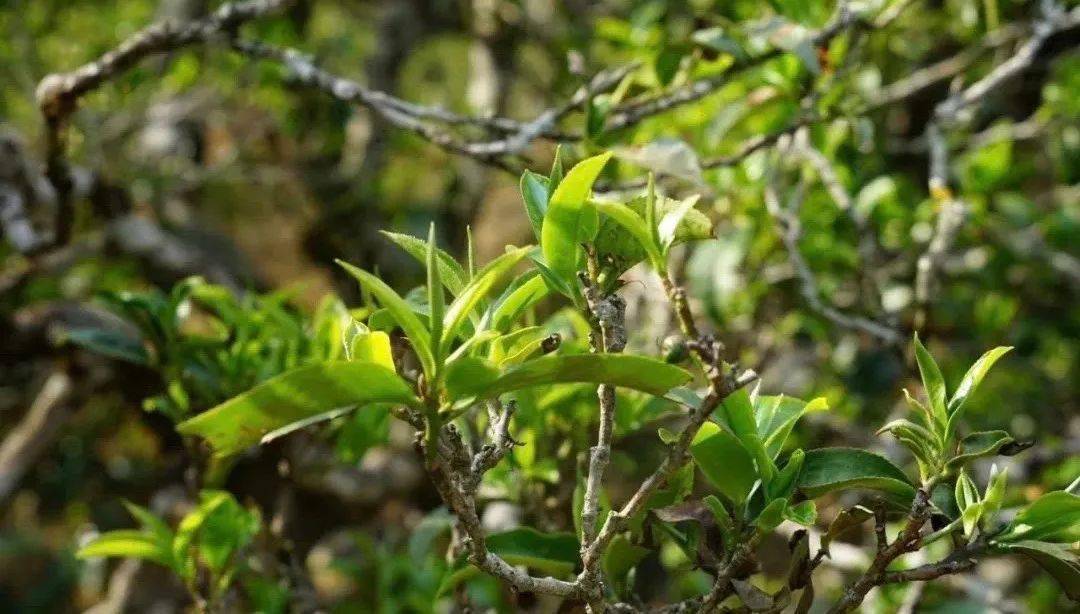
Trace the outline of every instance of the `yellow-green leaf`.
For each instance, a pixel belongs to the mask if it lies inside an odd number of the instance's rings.
[[[301,367],[268,380],[248,391],[178,425],[180,434],[202,437],[208,441],[218,456],[227,456],[259,443],[263,436],[285,426],[338,408],[376,403],[414,403],[415,399],[408,385],[390,369],[372,362],[343,361]]]

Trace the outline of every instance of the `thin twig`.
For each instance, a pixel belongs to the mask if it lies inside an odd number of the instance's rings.
[[[56,192],[56,206],[53,242],[61,246],[69,241],[74,219],[71,200],[72,184],[65,153],[67,120],[76,108],[81,97],[149,56],[216,39],[231,36],[242,23],[279,11],[290,5],[293,0],[248,0],[223,5],[209,16],[181,24],[168,20],[144,28],[98,59],[67,73],[48,75],[41,80],[36,91],[36,98],[46,123],[46,174]]]
[[[890,345],[899,343],[902,337],[895,329],[865,317],[847,314],[822,300],[814,273],[802,255],[798,245],[802,232],[797,210],[801,197],[801,187],[791,195],[791,205],[785,207],[781,203],[778,191],[779,174],[775,168],[765,183],[764,198],[767,210],[776,223],[780,237],[786,249],[790,261],[799,279],[802,295],[812,309],[822,316],[840,326],[869,334]]]

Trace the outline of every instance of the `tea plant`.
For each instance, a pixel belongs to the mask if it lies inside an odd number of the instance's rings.
[[[642,196],[625,203],[597,197],[591,191],[611,154],[585,159],[565,173],[559,160],[548,177],[527,171],[521,178],[522,196],[539,245],[510,248],[485,266],[477,266],[471,245],[464,263],[438,248],[434,226],[426,240],[392,233],[387,237],[425,265],[426,285],[403,296],[373,273],[339,261],[372,300],[368,308],[351,312],[329,306],[316,317],[315,333],[289,320],[285,337],[262,309],[206,299],[215,293],[191,283],[150,307],[131,299],[117,303],[142,326],[152,349],[123,353],[155,364],[165,374],[169,396],[150,405],[167,408],[182,435],[204,441],[218,461],[236,457],[266,441],[349,414],[393,417],[410,425],[425,472],[454,520],[437,525],[452,536],[434,600],[449,595],[468,600],[467,585],[482,571],[520,593],[539,593],[586,604],[592,612],[649,609],[635,593],[633,579],[648,556],[675,548],[674,565],[700,569],[710,576],[706,590],[661,610],[808,611],[815,602],[832,601],[829,612],[855,611],[874,587],[933,579],[970,570],[984,557],[1026,554],[1059,581],[1071,598],[1080,598],[1080,500],[1076,487],[1047,493],[1016,513],[1004,511],[1007,472],[994,469],[985,485],[976,484],[968,469],[978,458],[1015,454],[1027,447],[1004,431],[965,432],[963,409],[989,370],[1010,348],[994,348],[975,363],[951,393],[934,359],[916,336],[913,350],[927,396],[924,402],[904,392],[914,415],[880,428],[909,449],[917,467],[917,479],[878,453],[852,448],[791,449],[787,441],[803,415],[828,409],[824,399],[804,401],[751,388],[757,376],[726,361],[724,344],[699,328],[680,282],[668,267],[672,245],[710,237],[712,227],[690,199],[675,202],[660,195],[650,180]],[[206,491],[199,507],[173,530],[140,508],[130,506],[144,530],[107,533],[83,549],[83,555],[134,556],[168,566],[189,585],[203,577],[212,603],[239,570],[237,557],[258,526],[258,517],[219,491]],[[641,262],[658,274],[681,334],[666,340],[661,357],[634,351],[619,276]],[[868,567],[838,596],[816,594],[814,577],[839,536],[872,520],[876,541]],[[630,494],[616,496],[608,490],[614,440],[646,429],[662,416],[663,457]],[[206,303],[234,331],[209,348],[201,341],[178,341],[173,320],[182,296]],[[760,584],[758,546],[786,521],[804,526],[789,538],[789,570],[781,583]],[[498,499],[519,501],[537,525],[488,534],[480,522],[484,503]],[[818,533],[817,501],[848,489],[872,493],[868,504],[844,508]],[[577,472],[565,509],[543,510],[534,497]],[[252,386],[206,411],[194,412],[185,398],[205,399]],[[544,515],[570,519],[574,532],[545,531]],[[932,562],[909,565],[905,556],[917,552]],[[393,350],[400,331],[408,351]],[[216,385],[204,387],[207,372]]]

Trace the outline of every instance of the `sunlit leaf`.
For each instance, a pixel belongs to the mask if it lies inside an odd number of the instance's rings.
[[[281,374],[218,406],[178,425],[179,432],[185,435],[202,437],[208,441],[218,456],[233,454],[258,443],[266,434],[290,424],[331,410],[348,406],[361,406],[373,403],[414,403],[415,399],[408,385],[392,371],[376,363],[355,361],[344,361],[306,366]]]
[[[497,284],[501,282],[511,273],[513,269],[529,252],[529,248],[515,248],[489,263],[462,291],[446,311],[444,322],[444,330],[441,353],[445,354],[448,350],[450,345],[468,316],[476,307],[484,299],[493,291]]]
[[[173,558],[168,544],[164,543],[151,533],[137,530],[116,530],[102,534],[78,550],[76,554],[79,558],[108,557],[133,558],[148,560],[169,567],[173,567]]]
[[[377,277],[344,261],[335,261],[354,277],[387,309],[394,320],[406,334],[427,374],[434,374],[434,355],[432,349],[432,341],[430,333],[416,314],[413,309],[401,296]]]
[[[570,170],[551,196],[541,232],[541,245],[544,257],[549,267],[565,281],[571,284],[578,267],[578,259],[581,252],[581,244],[592,240],[598,230],[598,214],[589,199],[593,184],[610,157],[610,152],[581,161]]]
[[[921,342],[917,334],[914,338],[915,353],[923,383],[930,401],[930,407],[938,424],[943,428],[947,423],[948,417],[945,403],[947,394],[943,377],[937,363]]]
[[[648,357],[618,354],[584,354],[580,355],[550,355],[531,360],[504,371],[495,381],[477,382],[472,385],[465,381],[457,391],[457,395],[490,398],[511,391],[541,385],[550,385],[560,383],[605,383],[637,390],[658,396],[690,379],[690,374],[681,368]]]
[[[949,402],[948,407],[947,437],[955,432],[956,425],[961,417],[966,403],[994,363],[1013,348],[1004,347],[998,347],[982,355],[968,370]]]
[[[450,254],[440,249],[436,249],[440,277],[444,287],[454,295],[458,294],[464,286],[468,278],[466,273],[462,267]],[[380,232],[424,266],[426,265],[428,246],[424,240],[408,235],[384,230]]]

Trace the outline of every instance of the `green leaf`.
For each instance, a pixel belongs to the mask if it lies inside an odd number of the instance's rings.
[[[814,501],[808,500],[792,506],[787,506],[784,511],[784,518],[801,525],[809,527],[815,524],[817,517],[817,511]]]
[[[1000,471],[995,463],[991,468],[987,487],[983,499],[983,516],[989,523],[993,521],[997,514],[1004,500],[1005,491],[1007,482],[1007,468]]]
[[[787,506],[787,499],[774,499],[759,513],[754,522],[759,532],[764,533],[769,533],[782,523],[784,519],[784,513]]]
[[[440,368],[445,352],[445,344],[441,343],[443,336],[443,319],[446,308],[445,303],[445,298],[438,266],[435,226],[433,222],[429,228],[426,263],[427,275],[427,290],[429,311],[429,329],[432,340],[435,365]],[[452,333],[446,336],[451,337]]]
[[[946,425],[948,419],[945,402],[947,394],[942,374],[935,360],[923,345],[916,332],[914,340],[916,358],[924,386],[930,401],[930,407],[937,423],[942,427]]]
[[[259,444],[264,445],[268,444],[280,438],[313,425],[330,421],[348,414],[356,410],[354,406],[347,406],[329,410],[301,420],[287,424],[266,434],[260,439]]]
[[[801,449],[796,449],[791,455],[784,467],[767,487],[767,494],[772,498],[789,498],[794,490],[798,477],[801,473],[803,465],[805,461],[805,452]]]
[[[964,437],[960,443],[960,452],[945,464],[947,472],[952,472],[958,470],[975,459],[998,454],[1003,447],[1016,441],[1009,433],[1003,430],[996,430],[972,433]]]
[[[662,245],[659,232],[658,213],[658,204],[655,183],[655,177],[653,172],[649,172],[646,185],[644,219],[650,240],[643,245],[653,245],[658,247]]]
[[[690,447],[691,454],[695,462],[712,486],[731,500],[740,505],[745,502],[758,478],[753,457],[738,438],[715,423],[706,422],[697,433]]]
[[[1059,543],[1069,543],[1080,541],[1080,496],[1064,491],[1052,491],[1044,495],[1019,512],[998,540],[1002,542],[1014,542],[1022,540],[1034,540]]]
[[[965,404],[994,363],[1013,348],[1002,346],[986,352],[972,365],[965,375],[948,404],[948,419],[946,433],[946,440],[955,431],[955,427],[962,415]]]
[[[552,576],[566,576],[572,573],[580,561],[579,552],[580,546],[576,537],[570,533],[543,533],[531,528],[524,527],[500,533],[490,534],[485,540],[488,550],[504,559],[509,564],[526,566]],[[463,557],[456,562],[453,569],[443,579],[438,591],[438,595],[445,595],[460,583],[480,572]]]
[[[613,218],[606,217],[600,221],[600,228],[594,243],[602,265],[612,267],[616,275],[621,273],[647,258],[655,265],[656,261],[655,253],[665,256],[665,251],[647,251],[645,246],[649,245],[638,238],[639,234],[632,233]],[[676,227],[672,244],[710,238],[712,234],[712,223],[706,215],[692,208],[683,212],[683,216]],[[655,215],[660,218],[660,222],[669,219],[682,203],[656,194]],[[644,220],[649,209],[649,197],[635,197],[623,206]],[[659,247],[659,235],[650,242]],[[666,260],[661,259],[662,263],[666,264]]]
[[[680,238],[680,234],[689,235],[696,239],[706,239],[711,237],[712,224],[702,213],[697,216],[691,215],[691,212],[698,213],[694,208],[700,196],[695,194],[681,201],[676,201],[675,206],[664,214],[657,227],[657,233],[662,251],[666,254],[672,245]]]
[[[450,363],[447,369],[444,384],[448,395],[454,400],[468,396],[468,391],[491,385],[500,375],[499,369],[489,361],[478,357],[465,356]]]
[[[735,531],[731,517],[727,509],[719,499],[713,495],[707,495],[702,499],[705,504],[712,513],[716,521],[718,529],[720,530],[723,542],[726,547],[730,547]]]
[[[836,539],[848,531],[860,525],[869,519],[874,517],[874,513],[866,507],[858,505],[850,508],[846,508],[839,513],[830,524],[825,534],[821,540],[821,546],[827,553],[829,545]]]
[[[659,250],[659,246],[655,244],[646,221],[631,209],[625,205],[613,202],[596,201],[595,205],[598,211],[613,220],[629,233],[645,252],[654,268],[660,271],[664,270],[664,263]]]
[[[905,445],[920,462],[920,470],[924,479],[928,477],[935,469],[939,465],[940,449],[936,436],[925,428],[906,419],[897,419],[886,424],[877,431],[878,436],[886,432],[890,433]]]
[[[741,388],[726,396],[717,412],[724,420],[754,458],[757,465],[759,475],[765,486],[769,485],[775,472],[775,466],[767,452],[758,434],[753,408],[747,388]]]
[[[349,360],[371,362],[383,366],[392,371],[396,369],[393,359],[389,335],[382,331],[373,331],[368,333],[355,336],[349,343]]]
[[[641,391],[660,397],[671,388],[686,382],[692,377],[685,370],[652,358],[619,354],[580,354],[576,355],[549,355],[528,361],[505,371],[496,380],[463,387],[457,390],[459,395],[491,398],[510,391],[541,385],[549,385],[561,383],[605,383]]]
[[[544,218],[548,208],[549,188],[549,179],[527,170],[521,175],[520,187],[527,214],[538,242],[540,240]]]
[[[236,553],[249,544],[259,529],[260,517],[256,511],[244,509],[230,494],[216,504],[206,515],[199,530],[198,543],[199,556],[213,572],[220,574],[232,564]]]
[[[163,544],[171,544],[173,534],[171,529],[162,519],[155,515],[146,508],[125,500],[123,504],[132,516],[142,525],[143,529],[153,535]]]
[[[536,272],[530,272],[520,284],[511,285],[504,297],[497,301],[488,318],[490,328],[504,333],[509,331],[514,322],[518,320],[526,310],[547,296],[549,291],[546,281]]]
[[[607,579],[617,586],[622,586],[631,570],[646,557],[651,550],[632,543],[625,534],[618,534],[611,541],[603,555],[601,564]]]
[[[359,281],[362,287],[366,288],[389,312],[395,321],[411,342],[425,372],[430,378],[434,373],[434,357],[430,332],[414,312],[412,307],[396,292],[377,277],[342,260],[334,260]]]
[[[76,556],[81,559],[96,557],[114,557],[144,559],[172,568],[173,564],[172,554],[168,546],[151,533],[137,530],[116,530],[102,534],[76,552]]]
[[[454,295],[459,294],[469,278],[461,265],[449,254],[443,250],[436,248],[439,274],[443,286]],[[426,266],[427,262],[428,243],[419,238],[404,234],[396,233],[383,230],[381,233],[397,245],[420,263]]]
[[[592,240],[598,230],[598,214],[589,201],[592,186],[612,154],[606,153],[583,160],[570,170],[551,196],[541,233],[541,245],[547,265],[562,279],[571,285],[578,267],[578,257],[581,251],[581,244]]]
[[[95,353],[132,363],[147,366],[151,364],[151,357],[139,337],[116,330],[93,328],[75,328],[63,332],[63,341],[74,344]]]
[[[838,447],[811,450],[806,453],[803,469],[798,482],[799,489],[809,498],[817,498],[833,491],[846,489],[861,488],[879,490],[905,502],[910,501],[914,496],[915,490],[902,470],[883,457],[864,450]]]
[[[1008,545],[1010,551],[1023,554],[1036,562],[1060,584],[1069,598],[1075,601],[1080,601],[1080,556],[1066,547],[1060,545],[1031,540],[1025,540]]]
[[[496,285],[502,281],[512,270],[529,252],[529,248],[514,248],[491,262],[467,285],[446,311],[444,322],[444,332],[441,353],[446,353],[462,325],[478,304],[490,294]]]
[[[182,435],[203,437],[209,442],[218,456],[231,455],[259,442],[264,435],[287,425],[336,408],[365,405],[371,403],[416,403],[415,399],[408,385],[392,371],[376,363],[355,361],[344,361],[306,366],[281,374],[206,412],[179,424],[177,428]]]
[[[807,402],[800,399],[781,395],[782,396],[756,396],[753,400],[754,415],[758,434],[763,439],[768,455],[774,459],[781,451],[794,426],[803,415],[816,411],[828,410],[828,403],[824,397],[819,397]]]

